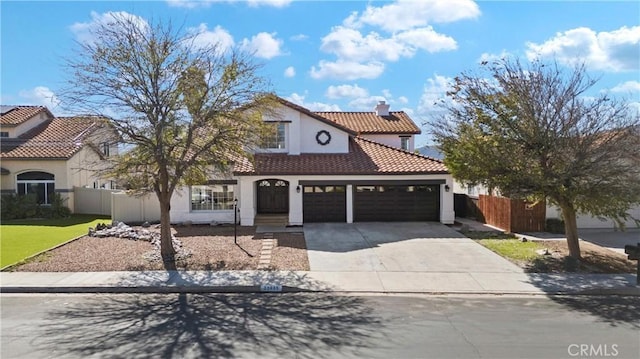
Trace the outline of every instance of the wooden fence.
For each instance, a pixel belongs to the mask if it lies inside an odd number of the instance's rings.
[[[515,199],[485,195],[480,195],[478,203],[479,208],[485,223],[502,229],[507,232],[536,232],[545,231],[546,205],[544,201],[532,206],[524,201]]]

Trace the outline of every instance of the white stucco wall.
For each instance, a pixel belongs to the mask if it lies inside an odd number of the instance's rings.
[[[281,121],[285,123],[285,150],[262,149],[258,149],[257,152],[283,152],[293,155],[297,155],[303,153],[348,153],[348,141],[349,135],[345,132],[335,127],[320,121],[298,111],[285,106],[283,106],[277,110],[277,115],[263,120],[266,122],[276,122]],[[319,145],[316,139],[316,135],[320,130],[324,130],[330,133],[331,139],[329,143],[325,145]]]
[[[406,137],[410,136],[408,152],[413,152],[415,148],[415,140],[413,135],[384,134],[365,134],[360,136],[371,140],[377,142],[390,146],[398,148],[401,148],[401,137]]]
[[[304,114],[301,114],[300,139],[301,153],[348,153],[349,149],[348,145],[349,141],[349,136],[346,132],[312,118]],[[329,143],[325,145],[320,145],[316,139],[316,135],[323,130],[329,132],[331,138]]]
[[[241,189],[242,197],[239,201],[240,219],[242,225],[249,226],[253,225],[256,212],[256,199],[255,201],[256,182],[265,179],[277,178],[289,182],[289,225],[299,225],[303,224],[303,195],[302,190],[299,194],[295,188],[300,184],[300,181],[360,181],[365,180],[375,182],[375,181],[404,180],[445,180],[445,183],[440,186],[440,222],[446,224],[450,224],[454,223],[455,218],[452,185],[454,181],[450,175],[438,175],[390,176],[378,175],[376,176],[243,176],[238,179],[238,184]],[[352,194],[353,186],[348,185],[347,190],[347,223],[353,222],[353,199]],[[450,188],[450,192],[445,192],[444,185],[448,184]]]
[[[234,214],[233,210],[221,210],[199,211],[191,211],[191,201],[189,187],[181,187],[176,190],[173,195],[171,201],[171,223],[181,223],[189,220],[195,224],[203,224],[215,222],[218,223],[233,223],[234,218]],[[237,190],[239,186],[235,185],[228,185],[234,187],[234,196],[238,199],[238,203],[241,204],[240,194]]]

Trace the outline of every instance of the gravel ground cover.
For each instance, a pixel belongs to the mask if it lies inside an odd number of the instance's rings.
[[[38,256],[21,265],[9,269],[14,271],[57,272],[163,270],[163,264],[157,260],[150,260],[155,249],[150,242],[111,237],[99,238],[85,236],[77,240]],[[179,270],[257,270],[262,243],[260,235],[256,235],[254,227],[237,227],[237,246],[234,242],[234,227],[230,226],[193,225],[173,227],[174,236],[182,243],[185,250],[191,253],[189,257],[176,263]],[[277,233],[273,237],[280,240],[280,245],[275,246],[272,257],[272,268],[282,270],[300,270],[309,269],[303,234]],[[153,226],[148,230],[159,231],[158,226]]]

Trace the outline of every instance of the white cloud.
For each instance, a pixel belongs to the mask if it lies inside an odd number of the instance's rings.
[[[290,40],[295,41],[303,41],[309,38],[307,35],[303,34],[298,34],[293,36],[292,37],[291,35]]]
[[[109,25],[118,22],[124,21],[133,23],[142,30],[145,31],[150,27],[148,23],[144,18],[123,11],[119,12],[108,12],[101,14],[94,11],[90,12],[91,18],[91,22],[75,23],[69,27],[74,34],[79,42],[86,43],[91,43],[95,41],[94,33],[101,25]]]
[[[489,63],[497,61],[503,59],[511,57],[511,54],[505,50],[503,50],[499,53],[501,54],[483,53],[481,55],[476,62],[481,63],[489,62],[487,63]]]
[[[374,96],[363,97],[350,101],[349,105],[351,109],[365,111],[373,111],[376,105],[380,101],[388,101],[384,96],[378,96],[374,95]]]
[[[385,39],[375,32],[371,32],[364,37],[359,31],[341,26],[337,26],[326,36],[322,40],[321,50],[328,53],[332,53],[343,59],[354,61],[367,61],[376,60],[397,61],[402,56],[411,56],[410,50],[405,47],[402,43],[389,38]]]
[[[57,97],[53,91],[46,87],[42,86],[38,86],[34,88],[29,90],[23,90],[19,92],[18,96],[31,105],[38,105],[45,106],[51,109],[58,106],[61,101]]]
[[[399,96],[401,97],[397,97],[399,98],[397,99],[399,103],[403,104],[407,104],[409,102],[408,98],[404,96]]]
[[[405,46],[415,51],[415,49],[421,49],[432,53],[442,51],[448,51],[457,49],[457,42],[451,37],[435,32],[432,27],[417,28],[399,33],[393,37],[405,44]]]
[[[284,72],[284,76],[290,78],[294,77],[296,73],[294,67],[290,66],[286,68]]]
[[[242,42],[242,47],[246,50],[256,54],[255,56],[267,59],[270,59],[277,56],[282,55],[281,48],[283,41],[279,39],[275,38],[275,33],[260,32],[252,37],[251,40],[245,38]]]
[[[340,106],[333,104],[329,104],[317,102],[305,103],[305,95],[301,95],[293,92],[290,96],[286,96],[285,99],[308,109],[312,111],[341,111]]]
[[[343,21],[342,25],[334,26],[328,34],[322,38],[320,50],[337,56],[335,62],[319,61],[320,70],[312,68],[311,73],[314,78],[323,78],[327,77],[340,78],[342,73],[349,72],[350,79],[378,77],[384,70],[384,63],[398,61],[403,58],[411,58],[420,50],[432,53],[457,49],[457,43],[455,39],[447,35],[436,32],[429,22],[450,22],[468,18],[476,17],[480,14],[477,5],[469,0],[401,1],[379,7],[368,5],[363,13],[354,12]],[[366,25],[376,27],[388,32],[388,35],[373,31],[363,32],[362,27]],[[333,64],[349,64],[348,71]]]
[[[364,97],[368,96],[368,91],[362,88],[357,85],[348,85],[344,85],[332,86],[334,85],[328,86],[325,96],[331,99],[349,98]]]
[[[640,92],[640,82],[638,81],[627,81],[625,82],[617,85],[610,90],[611,92],[628,93],[636,92]]]
[[[437,33],[430,27],[414,29],[398,33],[386,38],[375,32],[371,32],[364,36],[357,30],[341,26],[335,26],[329,34],[322,39],[321,50],[328,53],[333,53],[340,59],[360,62],[373,60],[382,61],[396,61],[403,57],[413,57],[419,48],[429,52],[435,52],[453,50],[457,48],[456,42],[453,38]]]
[[[625,27],[609,32],[596,32],[590,28],[582,27],[573,29],[557,34],[552,38],[541,44],[527,42],[527,58],[532,59],[538,57],[553,57],[560,63],[570,65],[583,62],[592,69],[617,72],[630,70],[637,70],[640,66],[640,26],[630,27]]]
[[[195,35],[195,37],[193,41],[195,46],[206,47],[215,45],[219,47],[219,52],[224,52],[232,48],[235,44],[233,37],[227,30],[218,25],[212,30],[208,30],[206,23],[202,23],[197,27],[192,27],[187,29],[188,32]]]
[[[247,3],[250,7],[269,6],[276,7],[280,8],[288,5],[294,0],[166,0],[167,4],[172,7],[179,7],[191,9],[198,8],[205,8],[210,6],[214,3],[234,3],[243,2]]]
[[[387,31],[392,32],[410,29],[427,25],[433,23],[447,23],[465,19],[471,19],[476,18],[481,14],[478,5],[474,2],[470,0],[438,0],[430,1],[400,0],[393,3],[384,5],[379,7],[368,5],[365,11],[360,14],[357,12],[352,13],[343,23],[345,26],[357,28],[366,25],[377,26]]]
[[[251,6],[255,7],[262,6],[268,6],[280,8],[288,6],[293,0],[247,0],[250,7]]]
[[[432,78],[427,79],[417,109],[417,114],[427,116],[430,114],[441,112],[443,110],[437,106],[442,103],[447,103],[451,100],[446,96],[446,92],[451,89],[454,80],[451,78],[435,74]]]
[[[374,79],[381,75],[384,70],[385,66],[382,62],[374,61],[363,64],[357,62],[340,60],[333,62],[321,60],[318,69],[313,65],[310,71],[310,76],[316,79],[331,78],[336,78],[344,80],[353,80],[362,78],[369,79]]]

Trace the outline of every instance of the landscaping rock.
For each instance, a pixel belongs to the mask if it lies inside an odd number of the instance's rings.
[[[144,257],[150,260],[161,260],[160,251],[161,236],[159,232],[155,232],[147,229],[136,229],[127,225],[122,222],[118,222],[117,225],[111,226],[103,224],[98,224],[95,230],[92,228],[89,229],[89,236],[100,238],[113,237],[126,239],[146,241],[151,243],[155,248],[155,250],[148,253]],[[189,257],[191,253],[183,248],[182,242],[175,238],[176,237],[172,234],[171,238],[176,252],[176,259],[181,259]],[[151,226],[146,222],[149,228]]]
[[[141,224],[141,227],[146,228],[148,228],[152,225],[147,221],[145,221],[145,222]]]

